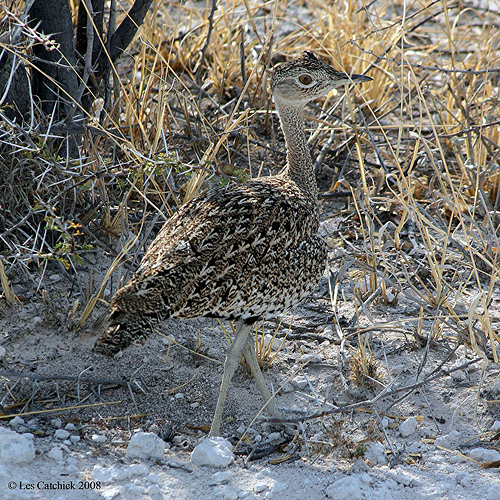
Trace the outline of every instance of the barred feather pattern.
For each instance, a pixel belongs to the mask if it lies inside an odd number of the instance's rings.
[[[318,209],[315,197],[304,191],[285,175],[252,180],[243,185],[212,189],[206,195],[191,200],[167,221],[143,258],[140,267],[127,284],[116,293],[111,303],[110,326],[107,331],[96,343],[94,350],[103,354],[112,355],[134,343],[144,343],[158,321],[169,318],[217,317],[252,322],[261,317],[271,318],[298,304],[315,288],[324,271],[326,259],[326,244],[318,235]]]

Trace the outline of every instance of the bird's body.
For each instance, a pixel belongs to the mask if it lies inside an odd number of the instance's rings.
[[[285,177],[275,176],[262,178],[229,188],[216,188],[184,205],[164,226],[144,256],[140,266],[132,279],[116,293],[111,306],[110,329],[97,343],[96,350],[111,355],[133,343],[145,340],[153,325],[166,318],[213,317],[254,322],[263,316],[270,318],[282,313],[303,300],[316,286],[325,268],[326,245],[318,235],[318,213],[316,200],[306,194],[292,181]],[[119,328],[125,323],[128,328]]]
[[[219,317],[238,321],[237,336],[227,355],[222,386],[210,435],[219,435],[222,409],[229,384],[240,357],[244,354],[271,413],[277,413],[259,368],[249,336],[252,324],[259,318],[276,316],[297,305],[316,287],[324,271],[327,255],[326,244],[318,235],[319,220],[316,185],[313,166],[303,130],[300,112],[305,103],[335,87],[353,81],[346,75],[336,71],[308,52],[301,58],[280,66],[275,70],[271,85],[287,143],[288,164],[279,175],[250,180],[245,184],[214,188],[185,204],[165,224],[145,254],[137,271],[126,285],[116,293],[111,303],[110,326],[93,348],[98,352],[111,355],[133,343],[143,343],[158,322],[167,318]],[[370,79],[359,75],[351,75],[361,81]]]

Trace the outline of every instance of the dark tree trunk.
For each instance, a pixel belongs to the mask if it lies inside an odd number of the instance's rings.
[[[2,99],[7,89],[4,101],[7,106],[4,111],[6,117],[19,123],[29,119],[30,107],[29,80],[25,68],[20,62],[19,58],[11,53],[4,51],[0,54],[0,99]]]
[[[33,46],[33,53],[37,59],[33,64],[32,88],[33,94],[39,98],[42,111],[48,115],[53,115],[56,122],[64,121],[69,122],[81,120],[82,116],[80,101],[78,94],[78,80],[72,20],[68,0],[36,0],[29,11],[30,25],[34,28],[38,25],[38,31],[50,36],[58,45],[58,49],[50,50],[44,45],[40,44]],[[68,134],[65,143],[66,151],[61,151],[62,155],[73,157],[77,154],[81,138],[79,134]]]
[[[52,116],[51,132],[65,137],[64,141],[54,142],[63,156],[76,157],[81,140],[84,114],[90,111],[93,103],[97,97],[104,95],[104,88],[109,79],[111,64],[115,62],[127,48],[141,25],[153,0],[135,0],[128,14],[118,28],[114,30],[114,22],[110,22],[106,34],[104,23],[105,0],[79,0],[76,35],[74,31],[68,0],[33,0],[31,7],[27,3],[25,10],[29,9],[28,17],[30,26],[53,40],[55,44],[37,42],[33,47],[34,59],[32,63],[31,83],[32,97],[29,94],[28,76],[25,68],[9,50],[0,51],[0,98],[9,105],[4,112],[9,119],[15,118],[20,121],[29,117],[31,97],[37,103],[44,114]],[[0,42],[7,44],[17,42],[9,39],[10,33],[0,35]],[[90,5],[92,18],[90,23],[86,5]],[[15,38],[21,35],[20,29]]]

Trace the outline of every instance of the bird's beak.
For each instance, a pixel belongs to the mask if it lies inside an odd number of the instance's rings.
[[[350,75],[349,76],[350,82],[348,83],[359,83],[372,80],[372,78],[368,76],[359,74],[352,74]]]

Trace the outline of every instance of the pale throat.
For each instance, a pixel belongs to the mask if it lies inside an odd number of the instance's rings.
[[[314,167],[309,148],[307,144],[302,117],[303,106],[292,106],[287,103],[283,103],[276,99],[275,102],[280,119],[286,142],[287,154],[287,165],[281,173],[295,182],[303,190],[314,196],[317,196],[317,186],[314,173]]]

